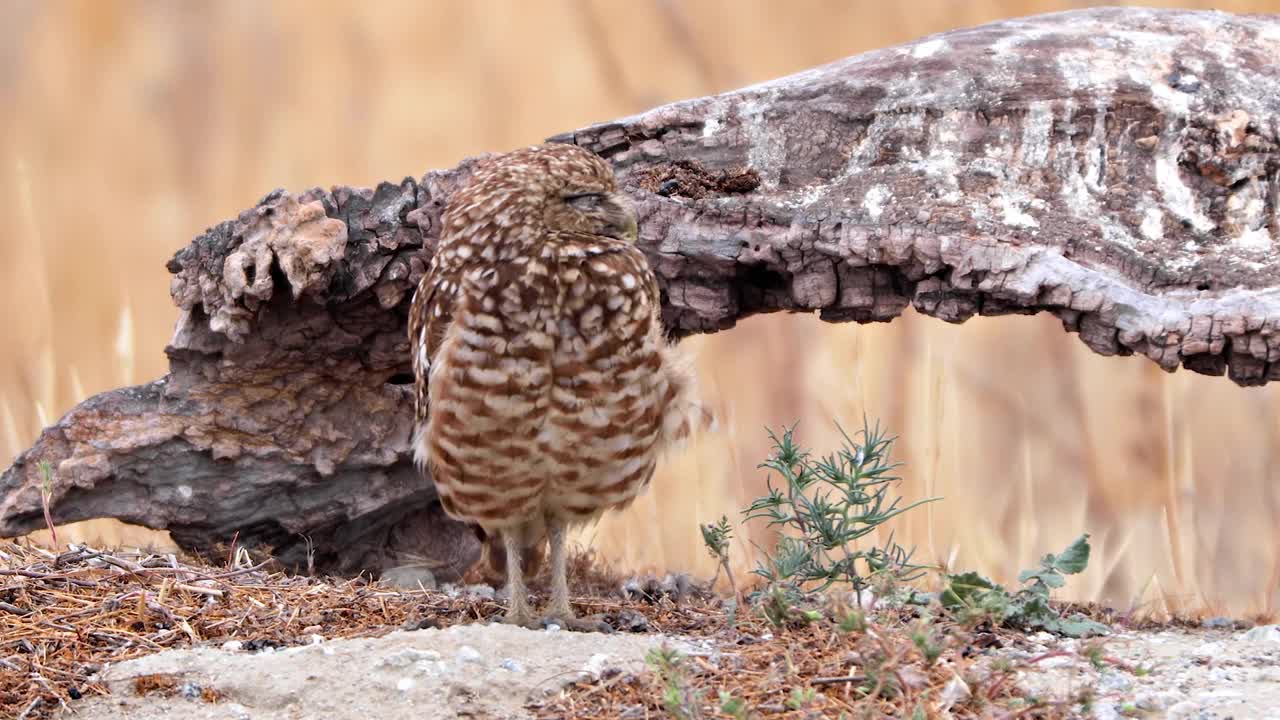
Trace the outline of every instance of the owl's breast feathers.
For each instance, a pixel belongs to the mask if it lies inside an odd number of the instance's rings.
[[[450,272],[427,273],[415,298],[409,326],[417,386],[418,428],[414,442],[417,457],[429,466],[447,512],[493,529],[517,522],[540,511],[586,520],[604,509],[628,503],[648,485],[660,450],[688,437],[696,418],[692,372],[663,341],[657,283],[641,252],[631,243],[604,237],[559,235],[549,238],[535,255],[501,263],[471,263]]]

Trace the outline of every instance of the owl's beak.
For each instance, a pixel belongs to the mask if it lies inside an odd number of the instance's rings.
[[[636,211],[628,198],[620,193],[610,193],[607,197],[604,209],[606,224],[606,235],[632,243],[636,242],[638,237],[638,224]]]

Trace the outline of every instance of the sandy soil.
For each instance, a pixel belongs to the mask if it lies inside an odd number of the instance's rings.
[[[81,720],[187,718],[194,720],[279,720],[365,718],[384,720],[432,720],[446,718],[526,718],[525,706],[581,677],[581,673],[596,674],[607,668],[640,670],[647,650],[664,642],[658,635],[590,634],[528,630],[499,624],[475,625],[405,632],[399,631],[377,638],[327,641],[278,651],[251,652],[210,648],[163,652],[111,667],[106,674],[114,696],[75,704],[75,717]],[[188,684],[176,697],[135,694],[133,678],[154,673],[172,673]],[[198,700],[201,689],[215,689],[224,699],[213,703]]]
[[[431,720],[438,718],[527,718],[528,706],[574,680],[610,668],[640,670],[647,650],[664,642],[701,652],[709,650],[704,644],[652,635],[606,635],[527,630],[500,625],[474,625],[388,634],[380,638],[329,641],[278,651],[249,652],[238,647],[170,651],[114,666],[106,674],[115,696],[75,704],[76,717],[85,720],[183,718],[199,720],[359,718]],[[1109,664],[1100,672],[1077,653],[1079,642],[1039,634],[1030,649],[999,651],[1023,659],[1064,651],[1035,663],[1040,672],[1023,674],[1022,681],[1046,695],[1059,696],[1090,684],[1099,692],[1091,717],[1102,719],[1133,717],[1257,720],[1280,717],[1280,629],[1274,626],[1249,632],[1217,629],[1119,633],[1105,643]],[[186,697],[137,696],[132,679],[152,673],[173,673],[185,683]],[[214,704],[196,699],[203,688],[216,690],[223,698]],[[1140,671],[1117,670],[1122,664]]]
[[[1126,717],[1197,719],[1270,720],[1280,718],[1280,627],[1270,626],[1247,631],[1214,630],[1139,632],[1121,632],[1108,639],[1104,645],[1106,657],[1128,665],[1137,672],[1119,669],[1112,662],[1100,672],[1078,654],[1050,658],[1036,663],[1044,672],[1022,674],[1024,686],[1055,694],[1092,683],[1098,694],[1092,717],[1108,720]],[[1080,642],[1040,634],[1035,651],[1077,650]]]

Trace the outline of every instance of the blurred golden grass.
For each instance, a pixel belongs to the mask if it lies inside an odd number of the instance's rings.
[[[938,31],[1005,17],[1085,6],[1085,2],[923,2],[616,1],[327,3],[31,1],[0,1],[0,117],[0,212],[12,220],[0,244],[0,298],[10,310],[0,337],[0,458],[6,463],[51,420],[90,393],[159,376],[166,370],[162,349],[174,321],[163,262],[201,229],[238,212],[274,187],[370,183],[452,165],[466,155],[536,142],[554,133],[681,98],[721,91]],[[799,421],[802,440],[821,452],[835,447],[835,421],[856,428],[865,412],[899,434],[906,497],[946,497],[896,524],[898,540],[919,545],[919,559],[981,570],[1004,579],[1086,530],[1094,533],[1095,561],[1065,595],[1163,609],[1274,613],[1280,598],[1280,389],[1241,389],[1220,378],[1164,374],[1145,360],[1095,357],[1049,318],[978,319],[957,327],[910,315],[887,326],[829,326],[807,316],[754,318],[730,333],[691,340],[705,389],[723,415],[721,429],[665,463],[653,493],[585,533],[605,555],[624,565],[713,572],[696,524],[735,513],[763,488],[764,429]],[[64,529],[59,536],[135,544],[164,540],[162,535],[93,520]],[[1182,2],[1180,6],[1276,13],[1280,1]],[[757,527],[740,537],[734,560],[745,569],[766,533]]]

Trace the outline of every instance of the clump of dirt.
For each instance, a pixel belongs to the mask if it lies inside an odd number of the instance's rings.
[[[758,171],[744,167],[711,172],[696,160],[679,160],[646,169],[636,174],[634,182],[642,189],[663,196],[677,196],[699,199],[715,195],[752,193],[761,183]]]
[[[184,681],[174,675],[158,673],[137,676],[133,680],[133,692],[138,696],[143,697],[158,696],[168,698],[180,696],[209,703],[219,702],[224,699],[219,691],[211,687],[204,686],[188,681]]]

